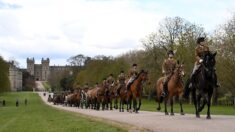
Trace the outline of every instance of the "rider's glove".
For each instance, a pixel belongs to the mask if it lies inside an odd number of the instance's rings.
[[[200,58],[199,63],[202,63],[204,61],[201,59]]]

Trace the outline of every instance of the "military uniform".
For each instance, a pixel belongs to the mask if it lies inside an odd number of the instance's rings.
[[[107,79],[107,84],[110,86],[112,86],[115,80],[114,80],[113,76],[109,76]]]
[[[167,85],[168,83],[168,82],[173,74],[175,68],[177,63],[176,64],[176,60],[172,58],[171,59],[169,58],[165,60],[162,66],[162,70],[164,71],[162,71],[164,75],[163,85],[165,94],[167,93],[168,89]]]
[[[130,86],[133,82],[137,76],[138,75],[137,64],[133,64],[132,70],[131,68],[129,71],[129,77],[128,75],[129,79],[126,85],[128,85],[126,87],[128,91],[130,88]]]
[[[164,61],[162,65],[162,71],[165,76],[167,76],[171,75],[174,70],[176,66],[176,60],[172,58],[172,59],[169,58],[165,60]]]
[[[173,58],[174,54],[175,53],[171,50],[169,51],[168,52],[168,58],[164,60],[163,64],[162,65],[162,73],[164,74],[163,87],[163,91],[161,96],[164,97],[166,97],[168,93],[168,82],[173,74],[175,68],[177,64],[175,59]]]
[[[122,71],[118,77],[118,81],[117,94],[121,93],[120,92],[120,89],[124,87],[125,85],[125,80],[126,78],[123,72]]]
[[[197,47],[195,49],[195,54],[196,60],[193,71],[191,76],[193,76],[200,66],[201,60],[202,62],[202,57],[204,52],[209,51],[209,47],[205,45],[197,45]]]

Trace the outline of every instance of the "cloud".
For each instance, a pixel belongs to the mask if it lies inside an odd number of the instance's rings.
[[[11,4],[4,2],[0,0],[0,10],[3,9],[16,9],[21,8],[21,6],[17,4]]]
[[[89,56],[93,56],[102,54],[115,56],[134,49],[140,49],[142,46],[140,40],[150,33],[155,31],[157,28],[158,22],[167,16],[180,16],[194,23],[203,24],[208,30],[212,30],[218,22],[223,21],[227,15],[227,10],[231,9],[235,3],[232,1],[225,2],[209,0],[208,2],[203,2],[203,6],[199,6],[202,0],[196,1],[197,0],[163,1],[157,1],[151,0],[147,1],[121,0],[110,1],[104,0],[68,0],[64,1],[60,0],[4,0],[0,1],[0,54],[7,59],[13,57],[20,60],[22,66],[25,67],[25,58],[28,57],[43,58],[49,57],[57,60],[59,64],[71,56],[78,54],[83,54]],[[18,8],[14,8],[13,4],[18,6]],[[57,62],[55,61],[51,61],[52,64]],[[210,4],[216,5],[212,7]]]

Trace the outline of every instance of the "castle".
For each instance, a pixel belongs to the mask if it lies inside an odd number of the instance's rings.
[[[15,66],[13,61],[8,63],[9,65],[9,79],[11,87],[11,91],[21,91],[22,89],[22,78],[23,78],[22,74],[22,70],[21,70]]]
[[[59,72],[63,72],[66,71],[71,72],[71,66],[65,65],[67,66],[52,66],[48,65],[50,64],[50,59],[48,58],[46,59],[42,58],[41,60],[41,64],[35,64],[35,62],[34,58],[27,58],[27,70],[33,77],[34,75],[35,80],[38,81],[48,81],[49,77],[51,74],[55,74]]]

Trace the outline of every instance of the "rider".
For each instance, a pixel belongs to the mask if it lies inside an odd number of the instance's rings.
[[[177,64],[175,59],[173,58],[174,56],[174,52],[171,50],[169,50],[167,54],[168,54],[168,58],[164,60],[163,64],[162,65],[162,73],[164,74],[163,87],[163,91],[161,95],[162,97],[166,97],[168,94],[168,82],[173,74],[174,68],[175,70],[176,64]]]
[[[195,49],[195,53],[196,61],[194,65],[193,71],[190,77],[190,82],[191,82],[189,87],[192,87],[192,81],[194,81],[195,74],[196,74],[203,61],[202,57],[204,52],[209,51],[210,51],[208,46],[205,43],[205,38],[203,37],[199,37],[197,40],[197,47]],[[215,77],[214,75],[215,83],[214,81],[215,87],[219,87],[219,85],[217,83],[217,77],[215,72],[214,71]]]
[[[115,78],[114,80],[113,74],[110,74],[108,78],[107,79],[107,83],[109,86],[113,86],[114,84]]]
[[[138,72],[137,68],[137,64],[133,64],[131,69],[129,71],[129,76],[130,78],[126,85],[126,90],[127,92],[130,88],[130,86],[133,82],[137,76]]]
[[[103,87],[106,86],[107,82],[106,78],[103,78],[102,85]]]
[[[88,83],[86,83],[83,88],[84,89],[88,89],[89,87]]]
[[[119,82],[117,89],[117,94],[121,93],[120,92],[120,90],[124,85],[125,87],[125,75],[123,70],[122,70],[119,75],[118,78],[118,84]]]

